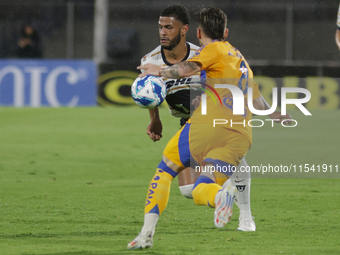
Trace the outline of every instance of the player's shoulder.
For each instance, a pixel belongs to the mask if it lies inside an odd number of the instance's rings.
[[[204,49],[208,54],[212,54],[213,53],[222,57],[223,56],[227,55],[231,57],[233,57],[242,58],[242,54],[240,53],[238,49],[233,46],[227,41],[220,41],[216,40],[206,45],[199,50],[200,51]]]
[[[224,48],[233,48],[233,46],[227,41],[214,40],[213,42],[209,43],[206,45],[205,44],[205,49],[208,50],[213,50],[218,51],[222,50],[222,51],[226,49]]]
[[[192,51],[197,51],[200,47],[190,42],[186,42],[189,44],[191,52]]]
[[[161,47],[160,45],[155,48],[155,49],[148,53],[141,59],[141,63],[144,64],[150,63],[154,63],[162,59],[161,51]]]
[[[188,57],[189,58],[193,57],[197,51],[200,47],[192,43],[188,42],[186,43],[189,45],[190,51]]]
[[[209,43],[200,47],[196,50],[196,52],[195,56],[200,54],[202,51],[207,52],[214,52],[218,51],[218,45],[214,42],[210,42],[212,43]]]

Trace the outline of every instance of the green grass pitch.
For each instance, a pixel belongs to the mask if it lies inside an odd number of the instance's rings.
[[[213,209],[194,205],[193,201],[180,196],[177,180],[173,182],[168,206],[159,221],[154,238],[154,246],[151,250],[127,251],[126,246],[139,232],[143,222],[143,211],[148,184],[156,169],[166,143],[178,129],[179,121],[170,116],[167,109],[161,109],[164,132],[162,141],[154,143],[147,137],[148,111],[137,107],[120,107],[96,108],[50,108],[30,109],[0,108],[0,255],[18,254],[22,255],[45,254],[53,255],[168,254],[340,254],[340,172],[327,178],[316,178],[314,174],[290,175],[288,179],[276,173],[269,176],[254,175],[251,194],[252,210],[258,230],[252,233],[237,232],[238,212],[237,207],[230,223],[224,229],[216,229],[213,224]],[[284,128],[277,124],[273,129],[268,122],[261,128],[254,129],[254,143],[246,159],[250,165],[270,164],[275,165],[295,165],[316,164],[339,165],[340,123],[340,111],[314,111],[312,117],[307,117],[296,111],[291,112],[299,124],[294,128]]]

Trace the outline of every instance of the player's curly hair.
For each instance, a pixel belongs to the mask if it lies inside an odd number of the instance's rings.
[[[201,27],[205,35],[212,39],[224,40],[224,33],[225,29],[227,26],[227,15],[221,10],[215,7],[208,7],[202,9],[197,13],[195,15],[195,19],[200,27]]]
[[[181,5],[177,4],[172,4],[174,5],[170,5],[162,10],[160,13],[160,16],[167,17],[173,17],[183,23],[183,25],[189,24],[190,20],[190,16],[189,12],[187,8]]]

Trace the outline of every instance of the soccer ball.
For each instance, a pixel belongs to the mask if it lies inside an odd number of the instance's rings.
[[[131,87],[131,94],[136,104],[143,108],[151,109],[156,107],[160,105],[164,100],[166,96],[166,86],[164,81],[160,78],[154,76],[148,75],[142,78],[138,77],[133,83]]]

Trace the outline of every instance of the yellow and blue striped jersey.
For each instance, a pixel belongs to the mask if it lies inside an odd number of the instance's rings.
[[[243,55],[227,41],[218,41],[216,40],[200,48],[193,57],[188,60],[196,62],[200,64],[202,68],[201,76],[201,80],[204,79],[209,88],[213,87],[214,89],[215,84],[230,84],[238,87],[243,92],[244,100],[244,115],[233,115],[233,97],[229,89],[215,88],[216,91],[219,97],[217,101],[215,98],[213,92],[206,96],[206,104],[207,114],[202,116],[201,111],[202,103],[193,114],[191,119],[191,123],[208,123],[212,125],[214,119],[223,119],[228,120],[227,124],[221,126],[238,132],[244,135],[249,140],[250,144],[252,140],[252,131],[251,126],[247,124],[253,114],[249,111],[247,103],[248,97],[248,88],[253,87],[253,99],[258,98],[260,94],[258,87],[253,81],[253,73]]]

